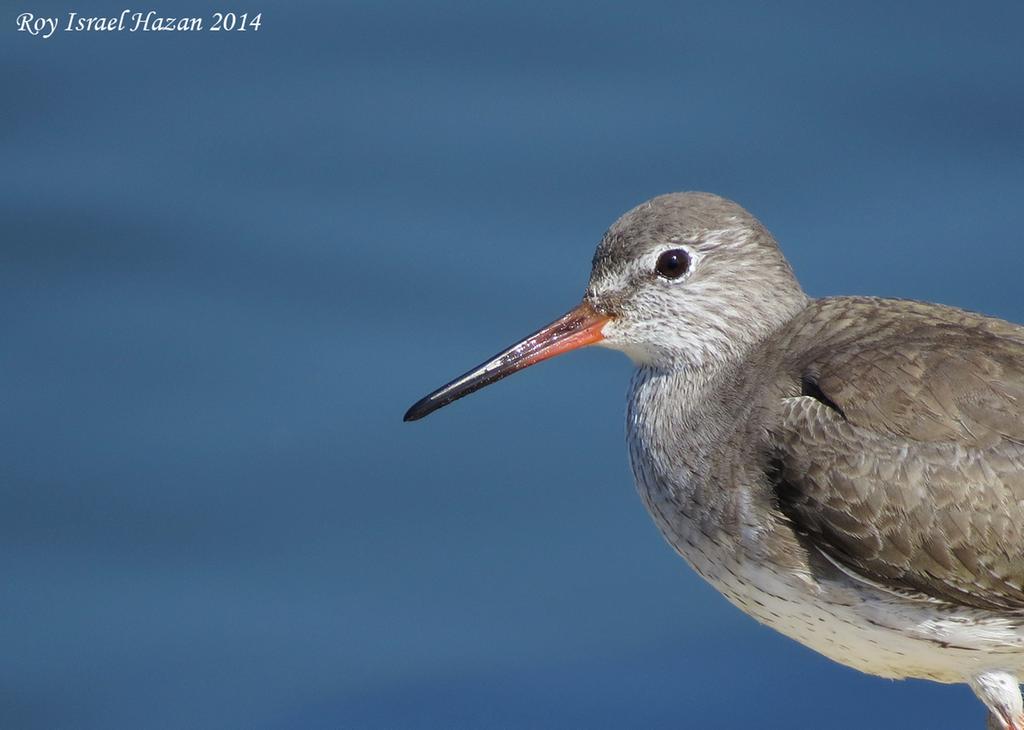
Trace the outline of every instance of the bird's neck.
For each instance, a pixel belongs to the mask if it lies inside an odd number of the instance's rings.
[[[753,487],[760,482],[759,464],[764,452],[762,419],[769,411],[770,385],[774,363],[764,360],[764,346],[785,324],[766,330],[761,337],[723,357],[702,361],[680,358],[667,365],[649,364],[638,367],[631,382],[627,415],[627,434],[634,473],[643,498],[653,513],[665,512],[654,504],[665,499],[675,505],[690,504],[696,507],[690,517],[704,532],[734,523],[759,524],[760,517],[749,514]],[[794,316],[802,307],[793,307]]]
[[[665,459],[665,463],[682,464],[696,475],[707,474],[709,465],[729,439],[744,438],[739,432],[752,428],[750,415],[758,406],[765,393],[763,380],[774,365],[764,358],[765,347],[811,300],[797,287],[791,289],[792,297],[776,303],[775,316],[761,319],[759,329],[747,338],[732,338],[728,345],[700,351],[679,349],[676,356],[639,364],[630,385],[627,430],[632,445],[644,449],[649,459]]]
[[[730,427],[728,419],[721,417],[730,412],[723,401],[733,369],[719,366],[695,368],[689,367],[663,368],[652,366],[640,366],[635,372],[630,385],[627,429],[631,437],[637,439],[647,450],[663,454],[666,459],[685,442],[686,448],[681,462],[689,465],[696,474],[720,440],[721,433]]]
[[[731,548],[757,550],[765,515],[753,513],[752,504],[759,503],[750,490],[758,484],[758,475],[745,467],[756,469],[759,447],[752,403],[742,399],[756,389],[744,376],[744,369],[687,371],[682,369],[668,370],[640,367],[632,379],[627,417],[627,438],[633,472],[640,496],[671,544],[690,558],[685,547],[690,540],[706,537]]]

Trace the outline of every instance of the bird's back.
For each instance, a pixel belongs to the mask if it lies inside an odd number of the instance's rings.
[[[771,348],[786,355],[778,362],[781,407],[770,437],[776,470],[774,487],[780,510],[806,540],[851,574],[894,591],[948,604],[1000,611],[1024,611],[1024,327],[949,307],[910,301],[863,298],[836,298],[814,301],[779,333]]]

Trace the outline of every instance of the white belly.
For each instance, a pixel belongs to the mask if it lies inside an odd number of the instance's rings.
[[[648,490],[639,489],[664,536],[695,570],[736,606],[762,623],[840,663],[870,674],[891,678],[920,678],[949,683],[964,682],[983,671],[1000,670],[1016,673],[1024,671],[1024,627],[1021,622],[981,610],[968,609],[952,612],[938,604],[899,597],[851,580],[819,582],[806,575],[787,574],[769,564],[745,560],[736,545],[719,545],[681,518],[668,525],[662,517],[668,505],[653,508]]]

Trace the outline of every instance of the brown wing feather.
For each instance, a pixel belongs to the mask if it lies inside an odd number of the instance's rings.
[[[781,422],[773,435],[778,455],[777,495],[784,514],[830,558],[874,583],[960,605],[1000,610],[1024,610],[1024,328],[958,310],[913,302],[866,299],[835,299],[816,302],[790,328],[785,351],[795,354],[785,368],[789,382],[812,382],[812,396],[784,398]]]

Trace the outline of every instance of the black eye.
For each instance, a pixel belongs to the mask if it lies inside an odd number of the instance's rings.
[[[690,258],[688,253],[683,249],[674,249],[665,252],[660,255],[656,264],[656,272],[662,277],[668,279],[677,279],[682,276],[688,271],[690,264]]]

